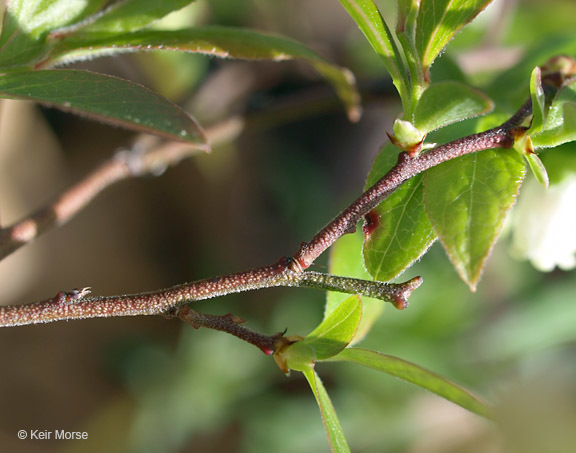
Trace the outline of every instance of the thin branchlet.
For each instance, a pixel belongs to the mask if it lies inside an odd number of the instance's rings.
[[[415,157],[411,157],[405,152],[400,153],[397,164],[385,175],[314,236],[311,241],[304,243],[293,257],[283,258],[273,265],[219,277],[183,284],[167,289],[148,293],[107,297],[82,297],[71,301],[61,297],[61,292],[56,297],[32,304],[0,307],[0,327],[12,326],[84,318],[166,314],[190,302],[244,291],[281,286],[310,287],[362,294],[392,302],[398,308],[404,308],[411,291],[420,285],[421,279],[417,278],[398,286],[382,283],[332,276],[305,271],[315,260],[341,236],[354,231],[356,225],[365,215],[410,178],[436,165],[467,154],[488,149],[513,147],[515,135],[531,113],[531,105],[528,101],[507,121],[500,126],[481,133],[468,136],[434,148]]]

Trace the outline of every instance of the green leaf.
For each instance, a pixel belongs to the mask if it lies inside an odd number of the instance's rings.
[[[390,74],[397,89],[404,103],[408,102],[408,94],[410,85],[405,67],[391,32],[377,7],[372,0],[339,0],[366,37],[373,48],[383,61],[386,68]]]
[[[541,130],[545,122],[547,114],[546,107],[546,100],[541,78],[541,71],[540,67],[535,67],[531,74],[530,83],[530,91],[532,103],[532,110],[533,116],[530,128],[530,133],[535,133]]]
[[[427,74],[430,66],[448,43],[461,28],[471,21],[484,9],[490,4],[492,0],[421,0],[417,20],[415,42],[424,74]]]
[[[207,149],[207,144],[203,132],[193,119],[184,112],[181,108],[146,88],[118,78],[80,70],[48,70],[44,71],[22,72],[0,76],[0,97],[38,102],[100,120],[112,124],[139,131],[160,135],[172,139],[197,144]]]
[[[62,63],[95,56],[108,55],[112,53],[150,51],[159,50],[188,52],[227,58],[281,61],[285,60],[302,59],[310,64],[324,77],[330,82],[345,105],[350,119],[354,121],[358,119],[361,112],[359,104],[360,100],[353,75],[349,70],[332,64],[310,49],[302,44],[287,38],[248,30],[223,27],[200,27],[195,29],[172,31],[139,31],[127,34],[111,36],[101,35],[89,35],[66,39],[54,50],[52,64]]]
[[[81,24],[77,27],[83,32],[97,32],[120,33],[138,30],[149,25],[170,13],[178,10],[193,2],[193,0],[172,0],[168,2],[160,2],[157,0],[129,0],[115,3],[92,21],[89,21],[85,24]]]
[[[374,369],[417,385],[434,393],[472,412],[485,417],[490,417],[491,411],[487,404],[467,390],[449,380],[415,364],[396,357],[383,354],[374,351],[358,348],[347,348],[336,356],[332,357],[329,361],[345,361],[357,363]]]
[[[348,445],[341,426],[334,408],[321,380],[314,370],[304,371],[304,375],[308,381],[320,409],[324,425],[327,433],[330,446],[332,452],[342,453],[351,452]]]
[[[360,229],[353,234],[344,235],[331,247],[329,269],[330,273],[336,275],[343,275],[356,278],[365,279],[371,279],[370,275],[366,270],[361,260],[363,241],[363,234]],[[357,343],[364,338],[383,311],[386,304],[380,300],[363,296],[362,301],[363,308],[361,320],[351,344]],[[325,318],[337,308],[349,296],[342,293],[329,291],[327,294],[327,299],[324,316]]]
[[[548,188],[549,184],[549,178],[546,169],[544,165],[536,153],[531,153],[526,155],[526,159],[533,174],[538,182],[546,188]]]
[[[436,236],[428,219],[423,202],[423,196],[422,175],[418,175],[405,183],[378,206],[369,217],[374,224],[365,226],[366,234],[363,251],[364,259],[367,270],[377,280],[388,281],[400,274],[428,250],[435,240]],[[368,178],[367,186],[371,185],[388,171],[396,162],[397,149],[388,143],[381,151],[373,165]]]
[[[576,140],[576,82],[573,82],[561,88],[557,95],[553,100],[544,123],[541,128],[540,132],[531,134],[532,142],[535,148],[540,148],[553,147]]]
[[[441,82],[430,85],[422,95],[416,107],[414,115],[414,126],[421,131],[426,133],[459,121],[488,113],[493,109],[493,103],[486,95],[481,92],[462,83],[450,81],[448,82]]]
[[[425,175],[424,199],[429,218],[448,255],[463,281],[474,291],[482,272],[486,260],[498,236],[508,211],[514,203],[525,172],[525,167],[522,157],[515,150],[489,150],[464,156],[437,166],[427,171]]]
[[[279,355],[286,365],[285,373],[291,370],[303,372],[314,369],[316,358],[316,353],[313,348],[301,341],[297,341],[286,348]],[[278,363],[278,358],[275,359]]]
[[[88,0],[39,0],[35,1],[25,0],[12,0],[7,2],[2,31],[0,35],[0,66],[4,70],[14,67],[31,67],[49,52],[49,44],[46,39],[49,32],[55,29],[69,24],[83,18],[99,9],[105,0],[92,1]]]
[[[324,319],[320,325],[303,340],[297,344],[301,344],[311,347],[316,353],[316,360],[323,360],[337,354],[351,342],[357,330],[362,314],[362,303],[359,296],[351,296],[341,303]]]
[[[407,27],[410,28],[412,20],[417,16],[417,12],[419,7],[419,0],[398,0],[397,3],[398,18],[397,25],[397,32],[401,33],[405,31]]]

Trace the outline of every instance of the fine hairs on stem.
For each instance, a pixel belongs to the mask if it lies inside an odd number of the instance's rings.
[[[498,148],[512,148],[515,136],[524,122],[531,114],[531,104],[529,100],[507,121],[498,127],[449,142],[414,157],[402,151],[395,166],[385,175],[323,228],[308,242],[304,242],[294,256],[282,258],[275,264],[241,272],[179,285],[166,289],[146,293],[106,297],[62,297],[62,291],[55,297],[31,304],[0,307],[0,327],[5,327],[83,318],[147,315],[155,315],[168,313],[190,302],[246,291],[280,286],[299,287],[310,287],[378,297],[393,304],[400,309],[405,307],[411,292],[421,284],[420,277],[395,285],[333,276],[305,271],[311,264],[342,235],[352,232],[365,215],[410,178],[436,165],[461,156],[482,150]],[[11,227],[0,231],[0,251],[9,248],[14,239],[8,235]],[[124,163],[124,168],[116,178],[121,180],[129,170]],[[95,190],[96,184],[88,184],[92,191],[92,197],[107,184]],[[230,327],[239,323],[222,322],[218,325]],[[84,205],[78,204],[77,209],[83,207],[91,198],[84,197]],[[35,221],[34,215],[22,222]],[[85,181],[69,190],[77,190]],[[58,200],[65,198],[70,193],[65,192]],[[86,179],[95,178],[94,173]],[[199,314],[194,322],[199,323]]]

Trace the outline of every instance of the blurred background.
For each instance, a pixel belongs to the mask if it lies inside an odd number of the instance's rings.
[[[206,127],[238,115],[246,120],[242,131],[206,155],[193,157],[159,177],[130,180],[108,189],[67,225],[45,235],[0,263],[0,303],[26,303],[51,297],[61,290],[90,286],[97,296],[147,291],[275,262],[280,256],[289,255],[361,192],[365,177],[401,106],[381,63],[338,2],[330,0],[269,2],[258,0],[200,0],[158,25],[177,28],[202,24],[239,26],[278,33],[302,41],[329,59],[354,71],[362,91],[364,114],[358,124],[349,123],[332,90],[305,64],[226,61],[197,56],[156,53],[99,59],[76,66],[130,79],[153,88],[184,106]],[[0,451],[26,452],[328,452],[328,445],[315,400],[302,376],[285,377],[271,359],[257,349],[221,332],[198,330],[161,316],[65,322],[0,330]],[[410,360],[464,385],[495,403],[499,424],[490,423],[418,388],[356,365],[325,364],[317,369],[330,393],[353,451],[389,453],[484,452],[576,452],[576,275],[574,271],[541,272],[510,254],[510,234],[506,231],[492,254],[477,293],[471,293],[459,279],[438,244],[401,279],[422,275],[425,281],[403,313],[388,309],[361,345]],[[0,128],[0,221],[7,226],[46,202],[120,148],[132,146],[132,133],[22,102],[2,101]],[[497,0],[473,25],[457,36],[446,54],[432,69],[434,78],[450,73],[457,61],[471,82],[488,88],[498,72],[515,65],[535,47],[573,34],[576,5],[573,1]],[[322,318],[325,293],[301,289],[270,289],[206,301],[194,307],[213,314],[233,313],[247,320],[248,326],[270,334],[288,329],[289,334],[306,335]],[[18,441],[16,433],[20,429],[88,431],[88,441]],[[385,18],[393,28],[395,1],[378,1]],[[314,270],[327,271],[328,255],[316,262]],[[576,149],[568,146],[563,150],[573,159]],[[528,95],[528,70],[522,88]]]

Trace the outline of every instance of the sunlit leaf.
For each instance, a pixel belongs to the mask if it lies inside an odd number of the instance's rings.
[[[342,453],[351,452],[348,445],[341,426],[334,408],[321,380],[314,370],[307,370],[304,374],[310,385],[320,409],[323,421],[329,440],[331,451],[335,453]]]
[[[314,349],[317,360],[322,360],[330,357],[336,354],[346,347],[352,340],[360,322],[362,314],[362,304],[359,296],[351,296],[341,303],[325,318],[319,326],[304,339],[301,343]]]
[[[207,147],[203,132],[193,119],[179,107],[144,87],[119,78],[78,70],[47,70],[45,71],[22,72],[0,76],[0,97],[38,102],[65,110],[95,118],[101,121],[131,129],[160,135],[171,139],[193,143]]]
[[[339,0],[356,23],[368,40],[372,47],[382,60],[403,100],[407,97],[407,91],[409,87],[409,83],[403,62],[390,30],[377,7],[372,0]]]
[[[51,65],[85,58],[124,52],[137,52],[162,50],[188,52],[226,58],[281,61],[285,60],[302,59],[310,64],[331,83],[346,107],[350,120],[356,120],[360,117],[359,95],[356,88],[354,76],[349,70],[332,64],[304,45],[288,38],[242,29],[223,27],[201,27],[192,29],[173,31],[139,31],[127,34],[109,36],[96,34],[68,38],[62,41],[54,51]]]
[[[562,88],[553,100],[544,123],[541,128],[540,132],[531,135],[532,141],[535,148],[553,147],[576,140],[576,82],[572,82]]]
[[[462,83],[451,81],[447,82],[441,82],[430,85],[422,95],[414,112],[414,126],[422,132],[429,132],[456,122],[469,118],[485,114],[492,110],[493,104],[491,100],[483,93]]]
[[[366,270],[361,259],[363,242],[363,234],[360,229],[353,234],[343,235],[331,248],[329,270],[331,274],[363,279],[371,279],[370,274]],[[369,331],[374,323],[382,313],[386,305],[380,300],[368,297],[362,297],[362,303],[363,307],[361,320],[351,344],[361,341]],[[324,316],[327,317],[341,303],[350,296],[339,292],[328,291],[327,294],[327,299]]]
[[[533,116],[530,128],[531,133],[540,131],[545,121],[547,115],[546,106],[545,107],[546,102],[544,90],[542,85],[541,74],[541,70],[539,67],[535,67],[531,75],[530,82],[530,91],[532,103],[532,112]]]
[[[160,2],[156,0],[129,0],[115,3],[92,21],[78,28],[85,32],[98,32],[119,33],[137,30],[147,26],[174,11],[178,10],[191,3],[194,0],[172,0],[168,2]]]
[[[451,381],[415,364],[396,357],[379,353],[374,351],[358,348],[347,348],[336,356],[332,357],[329,361],[344,361],[357,363],[385,373],[411,383],[428,390],[472,412],[490,418],[490,407],[479,398],[467,390]]]
[[[399,275],[423,254],[427,251],[434,241],[436,237],[426,213],[423,201],[422,175],[418,175],[405,183],[378,206],[368,217],[371,224],[365,227],[366,236],[363,251],[366,268],[374,278],[378,280],[387,281]],[[386,173],[396,163],[398,150],[389,143],[381,151],[373,165],[368,178],[367,186],[369,186]]]
[[[507,213],[514,203],[525,172],[525,166],[521,155],[513,150],[490,150],[468,155],[446,162],[427,171],[425,175],[424,199],[429,218],[448,255],[461,278],[474,290],[482,272],[486,260],[499,234]]]
[[[484,9],[490,4],[492,0],[421,0],[417,20],[415,43],[424,73],[427,73],[430,66],[448,43],[461,28],[471,21]]]
[[[93,13],[101,7],[105,0],[38,0],[34,1],[26,0],[12,0],[6,3],[6,9],[0,39],[0,68],[7,69],[15,67],[31,67],[49,52],[50,45],[46,39],[50,31],[82,19],[88,15]]]

